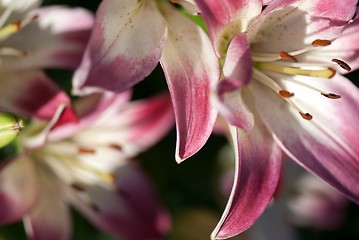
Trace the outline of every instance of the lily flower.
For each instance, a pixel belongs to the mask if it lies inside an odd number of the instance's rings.
[[[75,69],[79,64],[93,24],[93,17],[91,13],[86,10],[78,8],[72,9],[64,7],[53,6],[40,8],[41,1],[35,0],[24,1],[20,0],[0,1],[0,110],[12,112],[27,116],[33,116],[43,119],[50,119],[53,115],[59,105],[63,103],[70,105],[70,101],[67,95],[43,73],[43,68],[66,68]]]
[[[225,210],[220,221],[212,234],[212,238],[224,239],[240,233],[252,225],[263,212],[274,194],[280,174],[281,158],[284,153],[310,172],[314,173],[353,201],[359,204],[359,154],[358,137],[359,125],[354,123],[359,120],[359,91],[353,84],[338,73],[353,70],[358,66],[358,28],[357,19],[352,19],[355,13],[357,1],[311,0],[281,0],[265,1],[268,5],[262,12],[262,2],[250,0],[227,0],[223,2],[208,0],[195,0],[208,27],[213,44],[217,54],[224,62],[223,71],[224,78],[216,88],[215,104],[230,125],[237,159],[234,185]]]
[[[295,191],[288,201],[289,212],[288,220],[292,223],[298,226],[318,229],[335,230],[344,225],[348,204],[348,200],[342,195],[330,186],[315,176],[307,173],[299,178],[294,187]]]
[[[151,0],[133,1],[103,0],[98,9],[93,32],[83,62],[73,78],[74,94],[83,94],[104,89],[119,92],[132,86],[145,78],[152,72],[160,61],[171,95],[175,113],[177,133],[176,161],[180,162],[194,154],[204,145],[211,133],[217,113],[210,103],[210,90],[219,81],[219,64],[207,35],[200,27],[184,15],[168,1],[155,1]],[[197,7],[190,1],[173,1],[183,5],[192,13],[196,12]],[[90,67],[90,71],[86,70]]]
[[[64,105],[59,108],[52,120],[48,123],[34,120],[19,138],[19,154],[13,158],[2,163],[0,174],[0,200],[2,207],[0,211],[0,223],[5,224],[23,219],[26,232],[30,239],[71,239],[71,218],[69,205],[73,206],[96,226],[107,233],[117,236],[123,236],[130,239],[158,239],[170,229],[168,214],[163,210],[149,181],[136,163],[130,159],[160,139],[170,128],[173,124],[173,115],[168,95],[161,95],[145,101],[127,102],[130,94],[126,92],[121,94],[96,94],[83,98],[76,102],[74,107],[80,117],[79,122],[63,124],[57,127],[53,128],[63,112]]]

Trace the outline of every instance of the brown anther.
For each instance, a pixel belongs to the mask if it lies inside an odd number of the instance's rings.
[[[21,29],[21,22],[20,21],[16,21],[11,24],[14,26],[15,26],[17,32],[18,31]]]
[[[336,58],[332,59],[332,63],[333,62],[337,63],[340,67],[347,71],[350,71],[351,69],[351,67],[345,62],[339,59],[334,59]]]
[[[76,182],[72,183],[71,184],[70,186],[74,189],[81,192],[85,191],[86,190],[82,187],[84,186],[82,186],[78,183],[74,183]]]
[[[327,78],[331,78],[335,76],[336,72],[336,70],[332,68],[329,67],[328,70],[329,70],[333,73]]]
[[[330,99],[337,99],[341,98],[341,96],[333,93],[322,93],[320,94]]]
[[[121,150],[123,149],[121,145],[113,143],[107,146],[109,146],[109,147],[119,151],[123,151]]]
[[[37,20],[38,18],[39,20],[39,15],[35,15],[30,19],[33,21]]]
[[[28,54],[29,53],[25,51],[21,51],[21,57],[26,57]]]
[[[95,154],[95,150],[91,148],[81,147],[78,148],[78,153],[83,154]]]
[[[297,62],[297,59],[295,57],[284,51],[280,51],[279,56],[284,60],[290,61],[293,62]]]
[[[311,119],[313,118],[311,114],[307,113],[299,112],[302,118],[309,121],[309,120],[313,120]]]
[[[289,98],[295,95],[293,94],[295,93],[292,93],[288,91],[284,90],[280,90],[278,94],[282,97],[285,98]]]
[[[90,202],[89,205],[93,211],[94,210],[96,212],[100,212],[100,210],[98,206],[93,202]]]
[[[317,39],[315,40],[310,44],[313,44],[311,45],[315,47],[324,46],[328,46],[332,43],[331,42],[330,40],[321,39]]]
[[[110,179],[111,177],[111,182],[114,183],[116,182],[117,178],[117,174],[113,173],[109,173]]]

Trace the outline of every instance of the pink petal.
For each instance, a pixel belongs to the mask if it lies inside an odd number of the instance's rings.
[[[74,106],[76,113],[80,117],[79,121],[73,121],[73,122],[51,130],[49,134],[49,139],[53,141],[57,141],[74,135],[86,128],[99,118],[108,108],[112,108],[116,111],[124,106],[127,102],[131,96],[130,91],[126,91],[119,94],[115,94],[110,92],[93,94],[78,99],[74,102]]]
[[[169,95],[165,94],[162,94],[147,100],[136,101],[127,105],[119,112],[120,118],[118,118],[121,126],[124,144],[129,148],[140,150],[146,149],[159,141],[170,129],[173,125],[174,121],[173,109],[171,103]],[[129,154],[133,156],[137,154],[137,151]]]
[[[47,67],[76,68],[80,63],[84,49],[90,34],[93,23],[93,17],[90,12],[79,8],[72,9],[63,7],[45,7],[28,13],[27,18],[38,16],[38,19],[28,25],[2,43],[2,47],[10,47],[27,52],[26,56],[17,58],[11,57],[2,57],[1,69],[22,69]]]
[[[136,1],[128,0],[124,1],[110,0],[103,0],[99,8],[93,32],[88,49],[91,63],[85,62],[78,71],[82,71],[80,75],[75,75],[74,80],[78,89],[89,87],[98,87],[113,91],[121,91],[128,88],[148,76],[157,65],[166,39],[166,24],[157,7],[155,2],[151,1]],[[90,67],[89,71],[80,69]]]
[[[127,164],[120,167],[116,175],[116,185],[115,189],[104,186],[100,181],[96,184],[82,186],[89,196],[92,202],[91,206],[87,202],[83,202],[77,193],[73,192],[71,196],[71,201],[77,209],[90,219],[95,225],[104,231],[114,235],[136,240],[147,239],[160,239],[163,234],[167,233],[170,227],[169,219],[167,214],[160,205],[153,188],[150,184],[149,180],[135,164]]]
[[[235,79],[223,79],[218,86],[217,93],[218,96],[214,97],[214,104],[217,108],[221,114],[226,120],[230,124],[234,126],[238,127],[246,131],[250,131],[253,127],[254,123],[254,119],[253,115],[246,105],[243,98],[241,93],[243,89],[238,89],[238,81]]]
[[[32,116],[43,119],[51,119],[53,115],[61,104],[70,105],[70,99],[66,94],[40,71],[19,71],[15,72],[1,72],[2,81],[0,83],[0,108],[4,110],[28,116]],[[71,110],[65,114],[69,121],[74,121],[77,119]]]
[[[248,29],[248,35],[253,49],[259,52],[278,53],[283,50],[288,52],[302,49],[310,45],[315,39],[323,39],[332,40],[339,36],[349,20],[354,16],[357,0],[350,0],[345,2],[333,0],[306,0],[302,1],[288,0],[283,1],[272,1]]]
[[[214,99],[214,103],[217,107],[221,115],[225,117],[229,124],[233,125],[248,131],[253,127],[254,121],[252,113],[247,108],[241,94],[241,89],[251,80],[252,74],[252,65],[247,63],[252,62],[249,45],[246,39],[246,35],[242,33],[234,37],[229,47],[223,70],[223,74],[225,79],[220,82],[217,87],[217,95]]]
[[[305,54],[304,60],[311,61],[311,62],[318,61],[322,62],[324,61],[329,62],[334,58],[342,60],[346,62],[350,66],[353,71],[359,68],[359,45],[357,44],[359,41],[359,16],[357,16],[352,23],[348,24],[342,34],[334,41],[333,41],[331,45],[324,48],[321,48],[316,51],[309,52],[308,54]],[[338,66],[338,70],[342,72],[343,74],[349,72],[339,67]]]
[[[252,75],[252,63],[252,59],[250,51],[250,47],[245,33],[240,33],[234,37],[229,46],[225,61],[223,68],[223,73],[226,78],[230,78],[238,80],[238,87],[242,87],[250,82]]]
[[[30,159],[25,157],[21,157],[16,159],[6,161],[2,163],[0,175],[0,202],[1,206],[0,215],[0,224],[7,224],[16,221],[20,220],[26,213],[30,211],[34,204],[35,203],[37,190],[35,187],[35,173],[33,167],[30,163]]]
[[[215,47],[218,56],[224,56],[227,48],[230,42],[235,35],[246,30],[248,25],[251,20],[261,12],[262,5],[262,1],[256,0],[227,0],[223,1],[211,0],[196,0],[196,2],[201,11],[201,15],[203,16],[208,28],[210,33],[211,39]]]
[[[86,115],[77,123],[63,125],[52,130],[49,135],[49,140],[56,141],[76,135],[77,142],[81,142],[83,146],[103,147],[104,146],[121,148],[120,153],[121,157],[116,155],[118,159],[132,157],[156,143],[166,134],[173,125],[173,111],[169,95],[165,94],[159,95],[150,99],[128,103],[123,102],[128,98],[128,93],[114,94],[109,93],[94,104],[98,104],[94,111]],[[103,158],[100,156],[106,156],[107,151],[97,150],[92,158]],[[92,102],[96,95],[86,99]]]
[[[49,239],[54,240],[63,240],[70,239],[71,233],[71,217],[69,209],[66,205],[62,198],[63,193],[59,187],[56,177],[54,175],[50,175],[52,172],[39,171],[37,175],[38,179],[37,185],[39,186],[40,194],[35,206],[32,210],[24,219],[25,229],[30,240],[45,240]]]
[[[290,91],[294,91],[297,97],[293,99],[298,107],[311,114],[314,118],[310,121],[302,119],[298,113],[294,111],[292,112],[289,105],[275,93],[258,84],[253,88],[255,96],[261,96],[256,99],[260,115],[263,117],[265,123],[271,131],[273,131],[280,145],[287,154],[301,165],[311,172],[315,173],[325,181],[354,201],[359,202],[359,188],[357,184],[359,181],[359,157],[358,137],[359,127],[356,123],[359,119],[358,111],[359,107],[359,102],[358,98],[359,92],[357,88],[347,80],[338,75],[330,80],[326,79],[319,79],[307,78],[313,86],[323,90],[341,95],[341,99],[332,100],[321,96],[320,93],[313,91],[302,86],[288,81],[285,88]]]
[[[168,42],[163,51],[161,62],[171,94],[176,119],[177,129],[177,137],[176,158],[177,162],[180,162],[196,153],[206,142],[212,131],[217,114],[210,102],[210,93],[215,84],[219,81],[219,64],[209,40],[207,36],[200,27],[184,16],[171,6],[167,6],[165,13],[165,17],[171,30],[171,34],[168,35]]]
[[[280,174],[282,153],[279,147],[274,141],[271,134],[256,115],[256,123],[252,131],[247,133],[235,128],[231,128],[235,148],[236,158],[236,163],[234,183],[226,208],[220,221],[211,235],[213,239],[216,238],[222,239],[231,237],[244,231],[248,228],[259,218],[266,208],[270,201],[276,189]]]

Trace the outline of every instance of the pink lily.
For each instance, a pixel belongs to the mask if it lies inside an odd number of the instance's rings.
[[[358,24],[352,18],[356,10],[357,1],[314,0],[283,0],[265,1],[269,5],[262,11],[262,2],[250,0],[227,0],[221,3],[213,0],[195,0],[207,24],[214,47],[218,56],[225,61],[223,68],[224,78],[217,87],[216,105],[231,126],[237,160],[234,185],[227,206],[219,223],[212,234],[212,238],[224,239],[240,233],[250,227],[263,212],[274,194],[279,177],[282,151],[310,172],[314,173],[355,202],[359,203],[359,164],[358,125],[352,123],[359,120],[359,91],[353,84],[338,73],[340,71],[351,71],[350,66],[358,67],[357,41],[358,37]],[[338,41],[347,45],[334,44]]]
[[[151,0],[133,1],[103,0],[97,12],[94,29],[83,63],[75,75],[73,82],[75,94],[83,94],[104,89],[114,91],[122,91],[132,86],[142,80],[152,72],[159,62],[164,72],[171,95],[176,119],[177,133],[176,161],[180,162],[194,154],[204,145],[212,131],[217,112],[211,107],[209,94],[212,88],[219,79],[219,65],[207,36],[203,30],[196,24],[181,13],[168,1],[155,1]],[[191,1],[171,1],[186,4],[185,8],[194,13],[197,8]],[[86,72],[89,66],[91,71]]]
[[[158,239],[170,229],[168,214],[161,207],[152,186],[135,161],[128,160],[157,141],[173,126],[173,114],[168,95],[161,95],[146,101],[140,101],[128,103],[129,92],[120,94],[95,94],[79,100],[74,105],[80,119],[78,123],[67,123],[56,128],[52,128],[62,113],[63,107],[58,109],[53,119],[48,124],[34,120],[20,137],[20,151],[17,156],[3,163],[0,174],[0,200],[2,207],[0,213],[0,223],[5,224],[23,219],[26,231],[30,239],[71,239],[71,221],[68,204],[72,205],[96,226],[107,233],[117,236],[123,236],[130,239]]]
[[[43,73],[42,69],[47,68],[66,68],[75,69],[78,65],[81,59],[93,22],[93,17],[91,13],[83,9],[72,9],[64,7],[47,7],[39,8],[41,1],[35,0],[24,1],[14,0],[12,1],[0,1],[0,110],[14,112],[18,114],[45,119],[50,119],[60,104],[65,103],[70,106],[70,101],[67,95]]]
[[[332,230],[336,229],[343,225],[345,221],[346,209],[348,205],[348,200],[342,195],[330,186],[312,174],[304,174],[297,182],[295,187],[295,195],[289,199],[288,204],[290,211],[288,218],[290,222],[298,226]]]

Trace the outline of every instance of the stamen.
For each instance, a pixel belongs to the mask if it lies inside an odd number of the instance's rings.
[[[279,54],[282,59],[285,60],[293,62],[297,62],[297,59],[295,57],[284,51],[280,51],[280,52]]]
[[[337,63],[340,67],[347,71],[351,71],[351,67],[345,62],[341,60],[337,59],[333,58],[335,59],[332,59],[332,63],[333,62]]]
[[[0,38],[2,39],[7,37],[19,31],[20,29],[20,22],[17,21],[17,22],[12,23],[5,26],[1,28],[0,29]]]
[[[335,75],[336,71],[335,70],[331,68],[327,68],[319,70],[313,70],[294,68],[288,67],[267,63],[254,63],[253,65],[258,68],[262,70],[268,70],[287,74],[294,75],[298,75],[314,77],[327,78],[331,78]]]
[[[123,149],[121,145],[113,143],[113,144],[108,145],[109,147],[119,151],[122,151]]]
[[[341,96],[337,94],[332,93],[328,93],[321,90],[312,86],[312,85],[307,84],[289,77],[290,78],[282,78],[284,77],[277,73],[273,73],[273,75],[284,80],[289,81],[307,88],[319,93],[324,96],[330,99],[337,99],[341,98]]]
[[[90,148],[83,147],[79,147],[78,149],[78,153],[83,154],[95,154],[96,151],[94,149]]]
[[[86,191],[85,190],[82,185],[78,184],[80,183],[75,183],[75,182],[70,185],[73,189],[74,189],[80,192]]]
[[[27,56],[28,53],[25,51],[23,51],[16,49],[8,47],[4,47],[0,48],[0,55],[4,56],[8,56],[23,57]]]
[[[341,96],[333,93],[325,93],[323,92],[320,94],[330,99],[337,99],[341,98]]]
[[[297,110],[303,118],[307,120],[311,120],[312,119],[312,115],[308,113],[304,113],[290,98],[291,94],[293,96],[294,94],[282,89],[278,91],[274,90],[279,87],[280,87],[275,81],[262,72],[254,68],[253,71],[253,77],[261,83],[267,86],[271,89],[279,93],[279,94],[289,105]],[[282,92],[283,96],[281,94]],[[287,96],[289,97],[284,97]]]
[[[330,40],[321,39],[318,39],[314,40],[311,44],[313,45],[311,46],[317,47],[321,47],[328,46],[332,43],[331,42]]]
[[[96,212],[100,212],[100,210],[98,206],[99,205],[97,205],[93,202],[92,201],[90,202],[89,203],[90,208]]]
[[[280,90],[279,93],[280,96],[284,98],[289,98],[294,96],[294,93],[292,93],[288,91],[284,90]]]
[[[313,119],[311,118],[313,118],[311,114],[307,113],[304,113],[300,111],[299,113],[303,119],[307,120],[308,120],[308,121]]]

